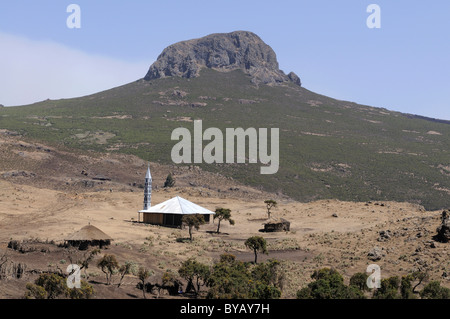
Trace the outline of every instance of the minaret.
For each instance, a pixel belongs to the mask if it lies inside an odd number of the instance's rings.
[[[144,206],[143,210],[148,210],[151,206],[151,198],[152,182],[152,178],[151,176],[149,164],[148,163],[148,168],[145,179],[144,192]]]

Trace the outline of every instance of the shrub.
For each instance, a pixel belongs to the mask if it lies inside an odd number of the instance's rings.
[[[373,298],[376,299],[400,299],[401,295],[399,294],[400,280],[398,276],[394,276],[381,280],[381,287],[375,291],[374,292]]]
[[[68,298],[75,299],[89,299],[95,292],[92,286],[82,279],[80,288],[68,288],[65,278],[57,274],[43,273],[35,280],[34,284],[29,283],[25,286],[27,290],[24,296],[25,298],[29,299],[33,298],[38,299],[55,299],[63,295]]]
[[[167,177],[163,187],[165,188],[172,187],[175,185],[175,180],[173,178],[171,173],[169,173]]]
[[[297,292],[297,298],[300,299],[363,299],[364,296],[359,288],[355,286],[345,286],[343,278],[336,269],[323,268],[315,271],[310,278],[315,279],[315,280]]]
[[[106,285],[110,285],[112,280],[112,276],[119,270],[119,264],[116,259],[115,255],[105,254],[100,260],[97,265],[105,274],[106,276]]]
[[[190,258],[182,264],[181,268],[178,271],[180,276],[185,279],[188,283],[187,285],[186,292],[188,292],[192,289],[197,296],[200,291],[201,287],[205,285],[209,277],[210,271],[208,266],[201,263],[192,258]]]
[[[281,294],[281,287],[279,278],[284,278],[278,266],[280,262],[272,260],[266,264],[262,263],[252,268],[251,264],[236,260],[234,256],[230,254],[225,254],[221,256],[220,261],[214,264],[207,282],[208,289],[207,298],[214,299],[273,299],[280,298]]]
[[[81,280],[81,287],[77,289],[77,288],[68,289],[68,297],[72,299],[89,299],[94,295],[95,291],[92,285],[88,284],[85,280]]]
[[[450,289],[445,287],[440,287],[440,282],[436,281],[432,281],[426,285],[420,293],[421,298],[426,299],[450,299]]]
[[[357,288],[361,291],[364,291],[369,290],[369,289],[367,285],[367,281],[368,275],[365,273],[355,273],[350,279],[350,286],[353,286]]]

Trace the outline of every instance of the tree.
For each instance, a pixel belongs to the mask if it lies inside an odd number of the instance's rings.
[[[136,263],[127,261],[119,268],[120,279],[117,287],[119,288],[126,274],[135,273],[135,269],[133,272],[133,266],[134,268],[135,264]]]
[[[110,285],[112,280],[112,276],[116,273],[119,268],[119,264],[116,259],[115,255],[105,254],[102,258],[98,263],[97,266],[105,273],[106,277],[106,285]]]
[[[450,289],[445,287],[441,287],[439,281],[431,281],[426,285],[420,293],[421,298],[426,299],[450,299]]]
[[[343,278],[336,269],[323,268],[314,272],[311,277],[314,281],[308,284],[308,286],[303,288],[297,292],[297,298],[300,299],[363,299],[364,297],[363,293],[355,285],[345,286]]]
[[[267,254],[267,243],[266,241],[263,237],[259,236],[255,236],[248,238],[244,243],[246,247],[254,251],[255,259],[254,263],[257,264],[257,258],[258,252],[261,252]]]
[[[281,264],[275,260],[271,260],[267,263],[263,263],[253,266],[247,262],[238,261],[234,255],[226,253],[220,256],[220,260],[213,265],[207,283],[208,289],[207,298],[212,299],[275,299],[280,297],[282,287],[281,280],[284,276],[279,265]]]
[[[183,278],[188,282],[186,292],[190,292],[189,291],[191,287],[193,289],[196,296],[199,294],[201,287],[205,285],[209,277],[210,271],[208,266],[201,263],[192,258],[191,258],[184,262],[178,271],[179,275]]]
[[[367,285],[367,280],[368,276],[367,273],[355,273],[350,279],[350,286],[352,286],[357,287],[360,291],[364,291],[369,290],[369,287]]]
[[[75,288],[69,289],[68,296],[72,299],[89,299],[93,294],[94,296],[95,291],[92,285],[88,284],[85,280],[81,280],[81,286],[79,289]]]
[[[416,289],[423,281],[428,279],[428,274],[420,271],[417,271],[412,273],[413,280],[418,280],[418,283],[415,285],[414,286],[412,290],[413,293],[416,293]]]
[[[375,290],[373,297],[375,299],[400,299],[401,295],[399,294],[400,280],[398,276],[394,276],[381,280],[381,286],[379,289]]]
[[[274,259],[270,259],[268,262],[259,264],[254,267],[251,272],[252,278],[257,281],[264,283],[266,285],[270,285],[280,290],[280,293],[283,287],[283,283],[285,278],[284,273],[281,269],[281,264],[278,260]],[[262,298],[265,299],[267,298]]]
[[[207,299],[247,299],[249,294],[249,288],[247,284],[250,279],[248,267],[244,262],[236,260],[235,256],[230,254],[224,254],[220,256],[220,260],[213,265],[211,273],[208,279],[207,285],[209,288],[207,295]]]
[[[83,256],[79,258],[75,263],[72,256],[72,254],[76,254],[78,251],[79,253],[78,249],[70,248],[68,250],[69,255],[68,256],[68,260],[69,258],[71,264],[76,264],[80,265],[80,271],[84,269],[85,278],[88,279],[89,277],[87,270],[89,266],[89,263],[93,260],[94,256],[100,253],[100,249],[97,248],[83,253]]]
[[[29,299],[33,298],[38,299],[46,299],[47,297],[47,292],[44,287],[35,284],[29,283],[27,283],[26,288],[27,290],[24,296],[25,299]]]
[[[201,225],[205,224],[204,216],[200,214],[195,214],[193,215],[184,215],[182,218],[182,223],[188,226],[190,239],[192,242],[193,237],[192,234],[192,230],[194,227],[197,231],[199,229]]]
[[[402,276],[400,288],[401,297],[404,299],[414,299],[417,297],[413,294],[417,293],[416,289],[424,280],[428,278],[428,274],[420,271],[417,271],[410,274],[403,276]],[[413,285],[414,281],[418,281],[414,286]]]
[[[415,297],[413,293],[412,284],[412,282],[414,279],[412,275],[413,274],[409,274],[405,276],[402,276],[401,280],[400,291],[402,299],[415,299]]]
[[[271,210],[271,209],[276,207],[277,206],[277,202],[275,200],[269,199],[271,200],[265,200],[264,202],[266,205],[268,217],[270,220]]]
[[[173,178],[171,173],[169,173],[164,184],[164,188],[173,187],[175,184],[175,180]]]
[[[230,209],[222,208],[217,208],[215,211],[214,219],[218,219],[217,233],[221,232],[220,231],[220,224],[222,220],[228,220],[230,224],[230,225],[234,225],[235,223],[233,219],[231,219],[231,211]]]
[[[34,284],[30,283],[26,285],[27,290],[24,297],[28,299],[32,298],[39,299],[55,299],[63,295],[68,298],[73,299],[89,299],[95,292],[92,286],[82,279],[80,288],[68,288],[67,283],[65,278],[57,274],[43,273],[35,280]]]
[[[163,273],[162,278],[162,285],[156,285],[158,288],[158,295],[159,297],[160,290],[163,289],[167,290],[170,295],[178,295],[180,292],[180,288],[182,287],[182,283],[178,280],[176,275],[173,271],[169,270],[167,270]]]
[[[138,273],[138,277],[142,285],[143,292],[143,296],[145,300],[146,298],[145,292],[146,288],[145,284],[147,279],[150,277],[151,273],[149,270],[143,267],[140,267]]]
[[[41,275],[35,280],[35,285],[43,287],[47,294],[47,299],[54,299],[58,296],[62,294],[66,294],[68,288],[66,284],[66,280],[62,277],[57,274],[46,273]]]

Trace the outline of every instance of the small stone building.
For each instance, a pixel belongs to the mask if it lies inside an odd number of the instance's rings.
[[[266,223],[262,224],[264,225],[264,231],[267,232],[275,232],[290,231],[290,223],[288,220],[281,218],[277,219],[269,219]]]

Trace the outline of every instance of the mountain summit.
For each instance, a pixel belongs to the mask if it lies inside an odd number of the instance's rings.
[[[296,74],[292,72],[287,75],[280,69],[275,53],[271,47],[262,41],[260,37],[251,32],[245,31],[237,31],[229,33],[219,33],[213,34],[197,39],[179,42],[168,47],[160,54],[156,62],[152,64],[144,80],[150,80],[174,76],[176,77],[193,78],[199,76],[201,68],[208,68],[224,72],[240,69],[252,77],[252,83],[275,84],[286,82],[293,82],[301,86],[300,78]]]

